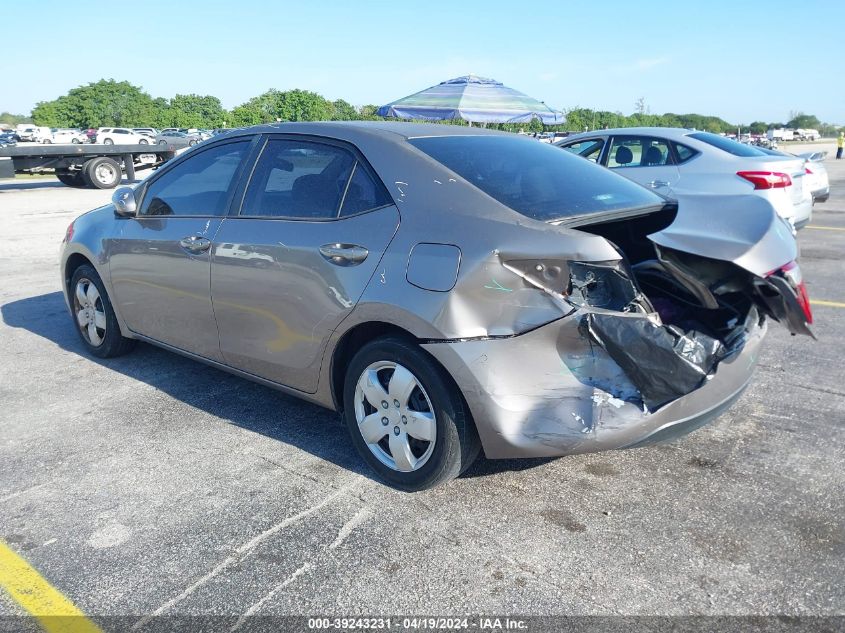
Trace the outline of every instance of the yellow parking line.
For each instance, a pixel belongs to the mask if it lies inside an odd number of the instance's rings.
[[[845,231],[845,227],[819,226],[821,225],[808,225],[804,228],[811,229],[824,230],[841,231]]]
[[[24,609],[38,620],[42,628],[49,633],[102,633],[101,629],[86,617],[78,608],[56,589],[22,558],[0,540],[0,586]]]
[[[811,305],[816,305],[834,307],[845,308],[845,302],[839,302],[820,300],[815,300],[811,299],[810,301]]]

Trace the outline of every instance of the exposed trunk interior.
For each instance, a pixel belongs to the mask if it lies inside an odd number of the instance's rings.
[[[580,226],[579,230],[604,237],[614,244],[627,259],[627,266],[576,264],[571,269],[574,297],[591,306],[631,313],[658,313],[661,323],[641,318],[633,319],[603,311],[587,315],[585,325],[591,337],[603,346],[639,389],[648,410],[654,410],[700,386],[718,363],[742,348],[747,332],[762,321],[756,300],[755,276],[734,264],[659,247],[646,237],[672,224],[678,207],[670,203],[658,211],[639,216]],[[628,271],[633,274],[627,292],[620,295],[621,279],[630,277]],[[615,294],[616,301],[607,300],[607,294]]]

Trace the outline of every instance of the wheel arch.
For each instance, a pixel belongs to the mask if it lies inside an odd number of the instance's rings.
[[[335,409],[342,414],[343,408],[343,394],[346,369],[352,358],[359,349],[368,343],[379,338],[394,337],[401,338],[418,344],[420,339],[407,330],[395,324],[383,321],[367,321],[356,324],[343,333],[333,348],[329,373],[331,396]]]

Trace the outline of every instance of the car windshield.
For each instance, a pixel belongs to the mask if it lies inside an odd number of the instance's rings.
[[[736,156],[743,157],[755,157],[766,156],[766,153],[759,148],[737,142],[731,139],[713,133],[703,132],[695,132],[688,135],[690,137],[708,144]]]
[[[663,204],[663,199],[645,188],[592,163],[552,145],[529,140],[522,136],[455,136],[409,138],[410,143],[456,173],[494,199],[523,215],[541,221],[553,221],[601,212],[648,207]]]

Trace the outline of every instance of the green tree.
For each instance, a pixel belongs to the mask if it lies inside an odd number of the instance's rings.
[[[155,115],[153,99],[140,88],[125,81],[118,82],[110,78],[75,88],[53,101],[38,103],[32,112],[33,120],[39,125],[59,127],[108,126],[132,126],[147,125]]]
[[[27,123],[32,122],[31,117],[25,115],[15,114],[5,111],[0,114],[0,124],[8,126],[14,126],[21,123]]]
[[[748,131],[753,134],[765,134],[769,127],[767,123],[760,121],[755,121],[748,125]]]
[[[823,126],[822,122],[814,115],[810,115],[798,112],[787,122],[786,127],[794,129],[800,128],[805,129],[818,129]]]
[[[194,94],[183,95],[177,94],[167,103],[165,120],[167,124],[160,127],[211,128],[221,127],[226,119],[226,113],[217,97],[209,96],[202,96]]]
[[[342,98],[332,102],[333,114],[332,118],[335,120],[355,120],[360,118],[357,109]]]
[[[280,91],[272,89],[260,95],[233,109],[232,114],[233,125],[242,126],[277,121],[307,121],[330,120],[334,112],[333,104],[317,93],[297,89],[288,91]]]

